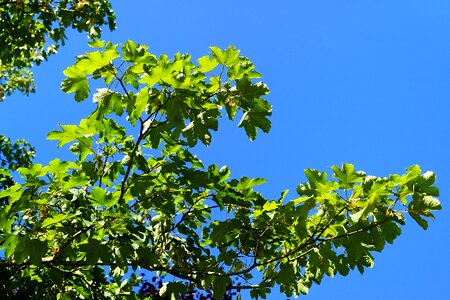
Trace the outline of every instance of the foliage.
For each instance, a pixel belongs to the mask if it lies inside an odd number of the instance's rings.
[[[0,189],[4,189],[14,184],[11,172],[15,171],[21,167],[29,167],[34,157],[34,149],[28,142],[21,140],[11,143],[10,139],[0,135]]]
[[[0,39],[2,43],[0,50],[0,101],[16,90],[26,94],[34,91],[33,73],[29,70],[34,64],[38,65],[50,55],[56,53],[59,46],[65,44],[66,38],[66,28],[70,27],[75,28],[80,32],[87,32],[90,37],[99,37],[102,25],[107,24],[112,31],[115,27],[115,16],[108,0],[83,1],[75,0],[63,0],[59,1],[47,0],[2,0],[0,4]]]
[[[223,113],[231,120],[236,119],[252,141],[260,130],[267,133],[270,129],[271,105],[263,98],[269,91],[266,85],[256,79],[260,77],[251,61],[233,47],[224,50],[211,46],[211,53],[193,62],[190,55],[156,56],[148,52],[148,47],[128,41],[121,46],[94,40],[90,45],[99,49],[77,57],[76,63],[63,71],[67,77],[60,86],[64,92],[73,93],[78,102],[90,97],[90,80],[103,80],[105,86],[92,95],[97,109],[77,125],[61,125],[59,130],[49,132],[48,139],[58,141],[59,148],[69,144],[69,150],[78,157],[72,161],[53,160],[48,165],[34,164],[17,169],[23,178],[0,192],[0,197],[7,199],[0,208],[1,286],[12,297],[25,292],[29,298],[139,298],[136,287],[146,282],[138,275],[144,270],[167,276],[159,290],[161,297],[175,299],[196,289],[210,290],[219,298],[231,289],[250,289],[252,298],[265,297],[275,285],[288,296],[306,294],[313,283],[319,284],[324,276],[345,275],[355,268],[362,272],[373,265],[373,251],[381,251],[399,235],[407,213],[425,230],[434,210],[440,209],[434,174],[412,165],[405,174],[376,177],[355,170],[352,164],[332,167],[331,179],[323,172],[312,169],[305,170],[307,181],[297,187],[298,197],[287,201],[287,190],[277,199],[266,199],[253,188],[265,182],[262,178],[231,178],[229,168],[215,165],[206,166],[191,152],[198,142],[209,145]],[[233,286],[237,278],[244,283]]]

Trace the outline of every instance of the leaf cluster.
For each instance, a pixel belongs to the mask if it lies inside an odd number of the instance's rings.
[[[10,139],[4,136],[0,135],[0,189],[4,189],[14,184],[12,173],[21,167],[26,167],[30,166],[34,157],[35,152],[33,147],[27,142],[23,140],[19,140],[12,143]]]
[[[232,46],[226,49],[211,47],[210,53],[193,62],[190,55],[177,53],[172,59],[165,55],[157,56],[149,52],[147,46],[128,41],[121,46],[96,40],[89,44],[96,50],[77,57],[77,61],[63,72],[68,77],[60,84],[63,91],[74,94],[76,101],[83,101],[91,95],[91,80],[102,80],[105,86],[92,95],[97,109],[78,124],[61,125],[59,130],[49,132],[48,139],[58,141],[58,148],[67,145],[76,158],[72,161],[53,160],[48,165],[34,164],[17,169],[23,180],[1,191],[0,197],[8,197],[8,202],[0,207],[0,247],[4,251],[0,264],[4,276],[0,284],[11,291],[23,291],[24,287],[36,297],[138,298],[135,287],[146,283],[139,274],[142,270],[170,276],[159,289],[159,296],[175,299],[196,289],[211,290],[215,298],[223,297],[227,291],[249,289],[253,298],[264,297],[277,285],[286,296],[305,294],[314,283],[319,284],[324,276],[346,275],[355,268],[362,272],[373,265],[373,251],[380,251],[399,236],[406,212],[425,229],[433,211],[440,209],[434,173],[421,171],[417,165],[408,168],[405,174],[386,177],[369,176],[348,164],[332,167],[332,178],[314,169],[305,170],[306,182],[298,185],[296,199],[286,200],[287,190],[277,199],[266,199],[254,188],[266,181],[262,178],[232,178],[229,168],[215,165],[204,166],[192,148],[199,142],[209,145],[223,113],[231,120],[237,119],[250,140],[255,139],[259,130],[270,131],[271,106],[264,97],[270,92],[266,85],[259,81],[253,63]],[[244,284],[233,286],[234,279],[240,279]]]
[[[102,25],[108,25],[112,31],[115,27],[115,15],[108,0],[83,1],[67,0],[58,1],[48,0],[41,1],[35,0],[0,1],[0,39],[2,43],[0,50],[0,100],[17,90],[25,94],[34,92],[35,87],[32,73],[29,69],[34,65],[38,65],[52,54],[56,53],[59,46],[64,45],[67,38],[66,29],[70,27],[76,29],[80,32],[87,32],[89,37],[96,37],[100,36]]]

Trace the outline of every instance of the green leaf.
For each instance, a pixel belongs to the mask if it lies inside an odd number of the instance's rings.
[[[63,188],[64,191],[67,191],[75,187],[82,187],[86,185],[89,181],[89,179],[83,176],[74,176],[74,175],[70,177],[68,181],[64,183]]]
[[[103,262],[109,263],[111,254],[108,250],[108,248],[99,241],[95,239],[90,238],[79,246],[80,250],[85,253],[85,259],[86,263],[90,264],[94,264],[98,263],[100,258]]]
[[[268,94],[269,90],[266,84],[259,82],[253,83],[249,78],[245,77],[239,80],[236,80],[236,91],[240,101],[246,100],[246,108],[252,108],[256,110],[263,111],[271,111],[271,106],[268,102],[261,98],[263,96]]]
[[[413,199],[408,206],[408,209],[417,212],[421,212],[419,213],[425,214],[430,210],[441,210],[442,208],[440,203],[439,200],[431,196],[424,196],[420,194],[416,193],[413,195]]]
[[[126,61],[134,61],[136,58],[137,53],[137,49],[136,45],[133,41],[129,40],[124,44],[123,48],[123,59]]]
[[[424,196],[422,199],[422,207],[423,207],[430,210],[441,210],[442,208],[442,207],[439,200],[438,199],[431,196]]]
[[[92,40],[88,42],[88,46],[92,48],[99,48],[99,49],[104,47],[105,46],[105,42],[104,40],[94,39],[96,38],[92,39]]]
[[[27,236],[23,237],[19,237],[19,241],[15,248],[14,254],[15,262],[18,264],[20,264],[29,258],[30,263],[37,266],[41,266],[42,258],[47,251],[47,243],[36,239],[31,239]]]
[[[428,228],[428,223],[425,219],[421,218],[420,214],[410,211],[409,214],[416,222],[417,224],[425,230],[429,229]]]
[[[434,184],[436,180],[436,176],[433,172],[429,171],[427,171],[419,177],[417,179],[415,183],[414,190],[414,191],[426,194],[430,196],[439,196],[439,189],[432,184]]]
[[[66,214],[62,214],[56,215],[50,218],[46,218],[42,223],[42,228],[44,228],[54,224],[60,223],[65,220],[69,220],[75,217],[78,214],[74,214],[68,213]]]
[[[211,58],[211,57],[207,55],[198,59],[199,66],[201,66],[197,69],[201,72],[209,72],[213,70],[218,64],[217,60],[215,58]]]
[[[89,198],[94,205],[101,206],[111,207],[117,203],[119,197],[117,192],[115,193],[107,192],[103,189],[99,187],[93,187],[92,192],[91,190],[92,198]]]
[[[89,74],[90,74],[99,69],[107,65],[120,56],[116,49],[108,49],[104,51],[98,51],[87,53],[83,56],[83,58],[76,63],[75,66]]]
[[[76,163],[63,161],[61,162],[59,158],[57,158],[49,162],[48,166],[44,167],[42,171],[44,172],[48,172],[52,173],[57,177],[63,177],[68,170],[72,168],[77,168],[78,166]]]
[[[2,244],[0,248],[0,249],[4,249],[6,258],[10,258],[11,256],[15,251],[17,245],[19,241],[19,237],[17,235],[11,234],[9,235],[7,235]],[[4,228],[6,227],[2,226],[0,226]]]
[[[271,126],[271,121],[266,117],[271,115],[269,112],[250,111],[245,112],[240,121],[238,126],[244,128],[249,139],[253,141],[257,135],[257,127],[264,131],[262,132],[269,133]]]
[[[243,190],[249,189],[255,187],[255,186],[263,184],[267,182],[267,180],[263,178],[253,178],[242,177],[238,185],[237,186],[238,189]]]
[[[106,191],[103,189],[99,187],[94,187],[91,192],[92,196],[93,196],[94,200],[102,205],[105,201],[106,195]]]
[[[55,140],[59,141],[57,146],[60,147],[67,143],[84,138],[91,137],[96,133],[96,129],[88,124],[86,120],[83,120],[80,124],[80,126],[74,125],[60,125],[62,131],[51,131],[47,136],[47,140]]]
[[[58,147],[60,147],[67,143],[71,142],[77,139],[79,136],[76,130],[77,130],[77,126],[75,125],[63,125],[60,127],[64,130],[62,131],[52,131],[47,135],[47,139],[50,140],[58,140]]]
[[[163,82],[167,79],[171,77],[175,72],[179,72],[183,65],[183,61],[179,60],[172,62],[165,62],[166,57],[162,57],[160,60],[159,65],[153,67],[145,70],[147,72],[142,77],[139,82],[147,84],[149,89],[159,82]]]
[[[30,258],[30,262],[34,265],[38,266],[41,265],[42,259],[42,258],[45,254],[47,251],[47,244],[46,242],[35,239],[32,240],[31,239],[28,247],[29,247]]]
[[[266,202],[263,206],[263,211],[271,211],[277,209],[280,205],[280,203],[278,203],[275,201],[270,201]]]
[[[305,169],[304,172],[305,175],[310,182],[315,185],[317,183],[315,182],[325,183],[327,179],[327,174],[324,172],[319,172],[318,170],[309,168],[310,169]]]
[[[226,288],[228,284],[231,284],[231,279],[227,277],[220,277],[216,276],[218,277],[214,277],[212,284],[213,293],[216,298],[220,298],[224,296],[226,291]]]
[[[0,199],[8,197],[8,200],[9,204],[12,204],[21,198],[23,192],[22,187],[23,189],[22,185],[18,184],[16,184],[14,185],[9,187],[8,189],[0,190]]]
[[[421,168],[417,165],[414,165],[406,169],[406,174],[400,177],[400,183],[403,184],[404,184],[420,176],[421,172]]]
[[[420,216],[425,216],[429,218],[434,219],[433,214],[429,211],[435,210],[439,210],[442,208],[439,200],[431,196],[424,196],[423,194],[415,193],[414,192],[413,199],[408,206],[408,212],[413,219],[417,222],[419,226],[426,230],[428,227],[428,222]]]
[[[393,222],[388,222],[381,224],[380,227],[381,228],[386,241],[391,244],[392,244],[397,237],[401,234],[401,230],[399,226]]]
[[[147,87],[143,87],[139,92],[136,97],[136,98],[133,109],[131,111],[129,116],[129,120],[134,126],[135,124],[136,120],[140,118],[141,115],[144,111],[148,102],[149,98],[149,88]]]
[[[208,146],[211,142],[211,135],[210,130],[214,130],[217,131],[218,127],[218,122],[217,117],[219,116],[219,112],[216,110],[208,110],[201,113],[194,117],[190,123],[182,130],[183,135],[187,138],[188,143],[190,147],[196,145],[198,138],[204,145]]]
[[[239,62],[239,56],[240,50],[236,50],[234,46],[229,46],[227,50],[223,51],[219,48],[214,46],[211,46],[210,48],[212,52],[213,56],[217,61],[220,64],[227,66],[231,66]]]
[[[340,169],[338,166],[334,166],[330,167],[332,168],[334,172],[333,177],[337,178],[343,185],[344,183],[344,188],[349,188],[356,182],[361,182],[364,178],[366,173],[362,172],[355,172],[354,166],[352,164],[344,163],[343,163],[341,168]]]
[[[89,85],[87,79],[84,77],[77,77],[73,78],[67,78],[62,81],[61,86],[61,90],[68,94],[74,92],[75,94],[75,100],[78,102],[85,100],[88,96],[90,92]]]

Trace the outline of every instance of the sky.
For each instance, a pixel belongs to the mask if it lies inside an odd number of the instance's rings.
[[[356,271],[345,277],[324,278],[320,286],[312,286],[309,296],[300,298],[311,300],[320,299],[450,299],[450,233],[450,215],[447,204],[450,193],[450,38],[450,1],[383,0],[311,1],[207,1],[141,0],[123,1],[113,0],[112,4],[117,16],[118,29],[111,33],[104,30],[103,38],[119,44],[129,40],[149,45],[152,52],[158,54],[191,53],[195,59],[207,54],[211,45],[223,47],[234,45],[253,61],[272,92],[267,98],[273,106],[272,129],[268,135],[260,132],[255,142],[250,142],[236,123],[222,122],[209,147],[197,147],[194,152],[207,164],[227,165],[235,176],[264,177],[269,181],[259,189],[265,196],[276,198],[285,188],[290,190],[288,197],[294,198],[296,185],[305,180],[303,169],[314,168],[331,173],[330,166],[353,162],[356,169],[378,176],[400,173],[413,164],[419,164],[423,171],[432,170],[437,174],[443,208],[425,232],[409,218],[402,235],[382,252],[375,254],[375,266],[361,275]],[[34,70],[38,92],[27,98],[19,94],[8,98],[0,106],[0,133],[15,139],[24,138],[37,148],[36,162],[45,163],[57,157],[68,157],[65,149],[56,149],[56,142],[44,140],[48,132],[57,129],[57,124],[76,124],[93,110],[92,100],[76,104],[72,95],[64,95],[59,88],[63,70],[74,62],[74,56],[88,51],[86,35],[71,31],[67,44],[58,54]],[[283,299],[276,288],[267,299]]]

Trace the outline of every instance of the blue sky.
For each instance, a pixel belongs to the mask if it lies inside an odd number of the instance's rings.
[[[423,171],[432,170],[437,174],[444,209],[436,214],[437,219],[426,232],[409,219],[401,237],[380,254],[376,254],[375,265],[362,276],[357,272],[345,277],[328,278],[310,290],[309,300],[331,298],[338,299],[450,299],[450,278],[447,271],[450,267],[450,217],[446,203],[450,195],[450,124],[449,120],[450,76],[450,1],[365,1],[143,1],[116,1],[112,2],[117,15],[118,29],[111,33],[105,31],[104,38],[120,44],[129,39],[149,45],[153,53],[191,53],[195,58],[206,54],[210,45],[222,47],[234,45],[253,61],[271,90],[268,100],[273,104],[272,131],[269,135],[259,134],[255,142],[250,142],[236,124],[224,122],[209,148],[199,147],[195,151],[206,164],[228,165],[236,178],[242,176],[265,177],[270,181],[260,189],[267,197],[277,197],[282,190],[289,188],[291,197],[295,197],[295,187],[304,180],[303,168],[315,168],[329,172],[329,167],[346,162],[353,163],[357,169],[379,176],[402,172],[410,165],[419,164]],[[27,99],[17,94],[0,104],[0,132],[14,139],[24,138],[37,147],[37,161],[45,163],[56,157],[70,157],[53,142],[45,141],[46,134],[61,124],[77,123],[93,109],[92,101],[77,103],[59,90],[63,70],[74,61],[74,56],[87,51],[85,35],[71,32],[66,46],[48,62],[35,69],[38,92]],[[269,299],[280,299],[276,289]]]

